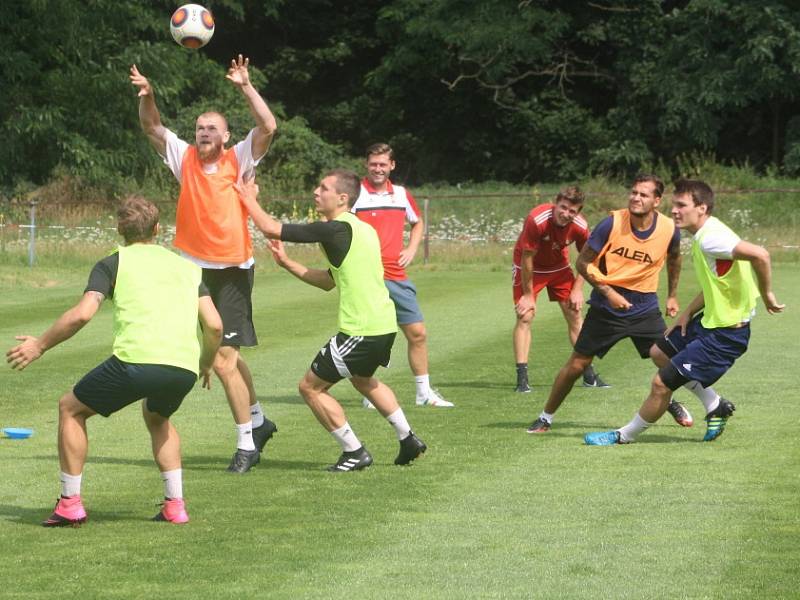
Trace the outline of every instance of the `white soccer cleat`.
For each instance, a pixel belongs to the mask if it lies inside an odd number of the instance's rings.
[[[362,399],[362,404],[363,408],[368,409],[375,409],[375,406],[370,402],[368,398],[364,397]]]
[[[454,407],[453,403],[446,400],[435,389],[431,388],[426,398],[417,397],[416,402],[417,406],[446,407]]]

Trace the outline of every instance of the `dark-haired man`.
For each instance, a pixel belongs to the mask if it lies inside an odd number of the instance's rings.
[[[590,306],[571,356],[556,377],[543,411],[527,429],[528,433],[544,433],[550,430],[554,414],[571,390],[574,383],[596,356],[602,357],[619,341],[629,337],[642,358],[650,358],[650,349],[667,328],[659,308],[657,293],[660,271],[666,261],[668,274],[666,314],[672,317],[678,313],[677,288],[681,265],[680,234],[671,220],[657,211],[664,189],[663,182],[655,175],[638,175],[630,190],[627,208],[614,211],[596,226],[577,260],[576,269],[593,288],[589,301]],[[675,401],[676,420],[683,426],[691,425],[691,415]]]
[[[711,386],[747,351],[750,335],[750,324],[760,294],[769,315],[782,312],[785,306],[777,302],[771,287],[771,267],[770,256],[767,250],[742,239],[712,214],[714,206],[714,196],[710,186],[700,180],[680,180],[676,183],[672,204],[672,215],[677,228],[684,229],[693,235],[692,252],[694,268],[701,290],[653,349],[653,359],[660,368],[652,380],[650,393],[630,423],[618,430],[585,434],[585,442],[590,445],[609,445],[633,442],[639,434],[659,419],[666,410],[673,391],[683,386],[696,390],[706,410],[706,431],[703,441],[712,441],[722,435],[728,419],[736,409],[733,403],[719,396]]]
[[[124,200],[118,212],[118,230],[126,242],[115,253],[98,262],[92,270],[83,297],[39,337],[18,336],[19,344],[7,352],[7,360],[13,368],[22,370],[51,348],[71,337],[90,321],[106,297],[114,302],[114,339],[112,356],[84,376],[59,402],[58,452],[61,469],[61,494],[50,517],[43,522],[44,526],[78,526],[88,519],[81,497],[82,475],[88,449],[87,420],[97,414],[107,417],[141,398],[144,420],[152,440],[153,454],[164,482],[165,496],[163,507],[154,520],[181,524],[189,520],[183,499],[180,439],[169,418],[178,409],[200,374],[204,387],[209,387],[211,369],[221,336],[221,320],[201,280],[200,267],[152,242],[158,229],[158,209],[145,199],[135,197]],[[198,315],[203,328],[202,349],[197,337]]]
[[[373,376],[379,366],[387,366],[397,329],[394,308],[384,284],[378,237],[375,230],[350,212],[352,203],[358,195],[360,187],[358,176],[350,171],[338,169],[326,173],[314,193],[316,210],[326,220],[302,225],[281,224],[262,210],[257,201],[258,188],[253,181],[238,186],[241,200],[258,228],[270,239],[303,243],[319,243],[328,264],[328,270],[311,269],[287,257],[280,241],[270,244],[276,262],[296,277],[309,284],[327,291],[337,287],[339,292],[338,331],[322,348],[299,384],[299,391],[316,418],[341,446],[342,456],[327,469],[334,472],[356,471],[367,467],[374,461],[348,423],[344,410],[328,390],[346,377],[358,392],[369,399],[395,430],[401,447],[394,464],[407,465],[426,451],[427,447],[413,432],[392,390]]]

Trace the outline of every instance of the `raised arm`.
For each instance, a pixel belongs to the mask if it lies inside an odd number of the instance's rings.
[[[733,249],[732,256],[734,260],[746,260],[750,262],[755,273],[760,293],[768,313],[773,314],[782,312],[786,304],[779,304],[776,299],[774,294],[771,289],[771,261],[769,253],[766,249],[762,247],[743,240],[740,240]]]
[[[166,135],[167,131],[161,122],[160,115],[155,101],[153,89],[149,82],[138,70],[135,64],[131,66],[129,78],[132,84],[138,88],[139,106],[139,114],[140,124],[150,143],[161,156],[166,155]]]
[[[239,88],[247,101],[249,109],[256,123],[252,141],[252,154],[255,159],[260,159],[268,150],[277,129],[277,121],[265,101],[251,83],[248,70],[249,64],[249,58],[245,58],[240,54],[237,59],[233,59],[225,77]]]
[[[40,337],[21,335],[15,337],[21,343],[6,352],[7,360],[12,368],[21,370],[39,358],[48,350],[71,337],[89,322],[96,313],[105,297],[102,293],[90,291],[84,294],[79,302],[60,316]]]

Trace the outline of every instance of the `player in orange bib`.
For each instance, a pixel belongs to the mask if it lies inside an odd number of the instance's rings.
[[[223,339],[215,360],[214,369],[222,384],[237,427],[237,449],[228,468],[230,472],[243,473],[259,462],[261,451],[277,429],[274,423],[265,417],[256,396],[251,374],[239,351],[240,347],[256,346],[257,339],[252,320],[251,296],[253,287],[254,263],[252,244],[247,224],[248,216],[241,206],[234,184],[253,176],[255,168],[268,150],[277,127],[275,118],[264,100],[250,82],[248,69],[249,60],[240,56],[232,62],[225,77],[240,90],[256,123],[244,140],[229,148],[224,147],[231,137],[223,114],[208,111],[197,118],[194,145],[188,144],[162,125],[151,85],[134,64],[130,71],[130,82],[138,88],[140,123],[148,139],[181,184],[176,216],[176,234],[174,243],[184,256],[203,268],[203,279],[223,320]]]

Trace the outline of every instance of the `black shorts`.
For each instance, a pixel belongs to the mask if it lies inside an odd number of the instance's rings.
[[[89,372],[75,385],[73,392],[78,400],[102,416],[107,417],[142,398],[146,398],[147,409],[167,418],[179,408],[184,398],[195,384],[197,377],[194,373],[182,368],[168,365],[128,363],[112,356]]]
[[[203,269],[202,279],[209,291],[211,298],[221,317],[223,324],[223,334],[220,345],[224,346],[245,347],[256,346],[258,342],[252,319],[252,292],[254,281],[254,265],[247,269],[241,269],[237,267],[231,267],[223,269]]]
[[[353,376],[372,377],[379,366],[388,366],[391,352],[396,333],[374,336],[352,336],[339,332],[328,341],[312,362],[311,369],[318,377],[333,384],[345,378],[349,378]]]
[[[601,358],[619,341],[625,338],[631,338],[641,358],[648,358],[651,346],[663,337],[666,329],[666,325],[659,310],[649,312],[631,317],[619,317],[607,311],[590,306],[574,348],[575,352],[587,356],[596,356]]]

